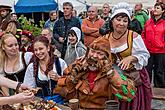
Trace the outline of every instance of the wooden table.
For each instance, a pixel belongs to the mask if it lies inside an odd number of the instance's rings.
[[[62,110],[72,110],[72,109],[66,106],[62,105],[57,105],[57,107],[58,107]]]

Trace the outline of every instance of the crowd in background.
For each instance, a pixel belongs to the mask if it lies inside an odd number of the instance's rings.
[[[104,54],[96,52],[94,50],[109,51],[105,58],[111,56],[109,63],[117,64],[121,69],[130,73],[133,71],[139,71],[140,79],[135,81],[138,91],[134,100],[130,103],[120,101],[120,108],[124,110],[131,108],[131,110],[151,110],[151,83],[153,83],[154,87],[165,88],[165,13],[165,4],[162,0],[157,0],[152,10],[143,9],[143,4],[139,3],[135,4],[134,11],[129,5],[120,3],[111,8],[111,7],[108,3],[103,4],[101,16],[98,13],[98,8],[94,6],[89,7],[85,16],[80,13],[77,17],[77,13],[73,6],[70,2],[63,2],[63,17],[58,18],[58,11],[50,10],[49,18],[45,23],[40,36],[34,36],[33,33],[27,30],[21,30],[21,26],[17,19],[17,13],[11,13],[11,7],[7,6],[0,6],[0,72],[1,76],[17,82],[21,82],[25,85],[32,88],[40,87],[43,89],[37,93],[37,96],[47,99],[51,99],[60,104],[65,103],[65,97],[62,97],[60,93],[54,93],[53,91],[66,73],[64,72],[71,66],[75,66],[78,59],[87,58],[87,64],[90,56],[95,56],[95,53],[98,54],[97,58],[103,59],[99,57]],[[6,97],[14,94],[16,87],[15,86],[6,86],[0,80],[1,89]],[[94,86],[89,84],[91,91],[95,91],[97,95],[104,92],[104,96],[100,95],[100,97],[108,97],[107,93],[100,90],[98,94]],[[92,102],[92,97],[88,101],[91,108],[94,106],[98,108],[103,106],[97,106],[97,104],[103,105],[98,102]],[[88,72],[84,70],[87,73],[91,75],[80,78],[83,79],[85,77],[90,81],[98,77],[94,76],[91,71]],[[28,96],[27,101],[31,100],[34,97],[32,93],[26,93],[16,97]],[[81,105],[82,109],[88,107],[83,102],[86,95],[78,100],[82,101]],[[104,89],[108,92],[107,86],[108,82],[103,84],[105,85]],[[91,42],[95,41],[99,42],[96,46]],[[67,87],[75,86],[68,82]],[[100,37],[104,38],[101,42],[98,40]],[[14,102],[24,102],[26,101],[18,100]],[[0,98],[0,105],[4,104],[6,103],[1,103],[1,96]],[[8,81],[7,84],[12,83],[16,83]],[[83,96],[81,90],[79,90],[81,95]],[[100,79],[98,83],[103,82]],[[105,102],[106,98],[101,100]],[[91,104],[96,103],[96,106]],[[108,48],[107,46],[107,41],[109,46]]]

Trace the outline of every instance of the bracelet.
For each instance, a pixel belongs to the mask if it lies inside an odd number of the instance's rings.
[[[16,93],[19,93],[19,89],[21,86],[22,82],[18,82],[18,83],[16,87]]]

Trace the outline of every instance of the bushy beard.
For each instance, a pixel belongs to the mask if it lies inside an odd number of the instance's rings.
[[[88,67],[91,71],[95,71],[100,69],[101,67],[101,65],[99,63],[99,59],[94,57],[91,57],[87,59]]]
[[[107,69],[111,67],[110,62],[107,57],[102,58],[104,59],[100,59],[93,57],[91,57],[87,59],[88,66],[89,70],[94,71],[99,71],[97,70],[102,71],[107,71]]]

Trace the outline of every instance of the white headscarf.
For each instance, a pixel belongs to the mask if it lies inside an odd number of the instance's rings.
[[[124,13],[128,15],[129,19],[131,19],[133,8],[131,8],[129,4],[125,2],[121,2],[119,3],[112,8],[111,20],[115,15],[116,15],[120,13]]]
[[[69,30],[72,30],[76,33],[77,41],[75,45],[75,50],[77,58],[79,57],[79,55],[77,51],[77,46],[81,38],[81,30],[80,29],[76,27],[73,27]],[[69,40],[68,41],[69,43]],[[68,50],[68,52],[69,52],[69,51]],[[68,54],[69,56],[69,53]]]

